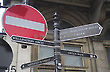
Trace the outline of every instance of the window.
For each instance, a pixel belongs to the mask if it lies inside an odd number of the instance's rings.
[[[42,59],[54,56],[54,49],[52,48],[50,48],[46,46],[40,46],[39,51],[39,60]],[[50,62],[44,64],[54,65],[54,61],[50,61],[52,62]]]
[[[83,62],[81,57],[74,56],[68,55],[62,55],[62,59],[61,59],[63,63],[62,62],[63,66],[68,66],[66,67],[71,66],[71,68],[71,69],[66,70],[68,69],[64,69],[64,72],[84,72],[86,71],[76,70],[72,69],[72,67],[82,67],[83,66]],[[41,59],[47,58],[53,56],[54,56],[54,49],[46,46],[40,46],[39,51],[39,59],[38,57],[39,61]],[[38,71],[39,69],[39,72],[54,72],[55,71],[54,68],[54,64],[55,66],[54,61],[50,61],[52,62],[44,63],[47,65],[42,65],[42,67],[39,67]],[[64,49],[67,50],[79,52],[81,52],[81,46],[68,45],[64,45]]]
[[[51,70],[48,71],[44,70],[43,70],[39,70],[39,72],[55,72]]]
[[[87,71],[75,70],[66,70],[63,72],[85,72]],[[43,70],[39,70],[39,72],[55,72],[51,70],[49,71]]]
[[[64,65],[69,66],[75,66],[82,67],[83,66],[82,62],[82,58],[80,57],[68,55],[64,55]],[[42,59],[47,58],[53,56],[54,56],[54,49],[52,48],[50,48],[46,46],[40,46],[39,51],[39,59]],[[72,45],[66,45],[65,44],[64,49],[72,51],[81,52],[81,47],[77,46],[79,47],[75,47]],[[50,62],[45,64],[54,65],[54,61]]]
[[[110,68],[110,47],[107,47],[106,49],[107,55],[109,66]]]
[[[82,67],[83,66],[82,62],[82,58],[80,57],[68,55],[64,55],[64,64],[67,66],[75,66]],[[64,49],[77,52],[81,52],[81,47],[75,47],[72,45],[66,45],[65,44]]]
[[[87,71],[82,71],[78,70],[80,71],[76,70],[73,71],[71,70],[67,71],[64,72],[85,72]]]

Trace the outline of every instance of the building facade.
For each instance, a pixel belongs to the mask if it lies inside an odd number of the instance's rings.
[[[65,55],[61,55],[62,63],[63,65],[62,72],[110,72],[110,22],[110,7],[109,5],[110,1],[108,0],[67,0],[31,0],[27,3],[30,5],[36,8],[43,14],[47,21],[48,27],[48,31],[47,35],[45,39],[47,41],[53,41],[53,16],[55,12],[59,12],[58,13],[60,17],[61,24],[60,25],[60,29],[62,29],[74,27],[78,26],[85,25],[97,22],[103,27],[103,30],[101,34],[102,35],[90,37],[79,39],[61,42],[61,49],[64,49],[79,52],[90,53],[95,54],[99,57],[96,59],[84,58],[73,56]],[[11,64],[10,68],[14,68],[12,71],[15,71],[16,68],[16,72],[54,72],[55,70],[54,62],[51,62],[47,63],[37,66],[35,66],[31,68],[23,69],[23,71],[20,67],[22,64],[30,62],[53,56],[54,54],[54,49],[47,46],[29,45],[28,44],[26,49],[22,48],[22,46],[23,44],[12,42],[8,35],[7,36],[3,38],[11,45],[14,55],[12,64]],[[11,4],[19,3],[19,1],[12,0]],[[20,1],[21,2],[23,3],[23,1]]]

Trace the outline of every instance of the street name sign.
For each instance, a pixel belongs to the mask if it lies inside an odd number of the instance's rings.
[[[39,40],[26,38],[22,37],[14,36],[11,37],[12,41],[14,41],[19,43],[32,44],[39,45],[51,47],[55,46],[55,43],[54,42],[46,41]],[[60,46],[59,45],[59,47],[60,47]]]
[[[61,54],[70,55],[82,57],[91,58],[97,58],[97,56],[93,54],[90,54],[78,52],[70,51],[64,50],[60,50],[60,52]]]
[[[35,61],[21,65],[22,70],[23,69],[35,66],[39,66],[37,65],[45,63],[52,61],[54,61],[55,57],[53,57],[55,56],[43,59],[36,61]]]
[[[93,54],[84,53],[71,51],[63,50],[60,49],[58,50],[60,54],[69,55],[81,57],[90,58],[97,58],[97,56]],[[29,63],[23,64],[21,66],[22,69],[29,68],[34,66],[38,66],[40,64],[46,63],[52,61],[54,61],[56,59],[54,55],[53,57],[51,57],[39,60],[35,61]]]
[[[99,23],[93,23],[91,24],[85,25],[71,28],[64,29],[60,31],[60,40],[63,41],[71,40],[76,39],[87,37],[98,35],[100,35],[101,32],[103,28]]]
[[[23,4],[21,5],[15,5],[7,9],[4,14],[2,19],[4,28],[6,32],[10,37],[15,36],[17,36],[29,38],[33,39],[42,40],[44,39],[47,33],[47,24],[45,19],[41,13],[36,9],[28,5],[23,5]]]

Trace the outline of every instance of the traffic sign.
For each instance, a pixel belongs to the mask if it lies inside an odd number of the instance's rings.
[[[97,56],[93,54],[90,54],[78,52],[70,51],[64,50],[60,50],[61,54],[71,55],[76,56],[82,57],[93,58],[97,58]]]
[[[4,72],[10,65],[12,61],[13,57],[13,53],[11,48],[9,44],[4,40],[1,38],[0,39],[0,72]]]
[[[15,36],[17,36],[29,38],[33,39],[42,40],[44,39],[47,33],[47,24],[45,19],[41,13],[39,11],[32,7],[28,5],[15,5],[7,9],[3,16],[3,20],[2,18],[4,28],[6,32],[10,37],[14,35]]]
[[[101,27],[99,23],[92,23],[94,24],[90,24],[76,27],[65,29],[61,30],[60,33],[60,39],[61,41],[65,41],[69,40],[82,38],[87,37],[98,35],[100,35],[101,32],[103,28],[102,25]]]
[[[23,69],[28,68],[34,66],[38,66],[40,64],[46,63],[52,61],[54,61],[55,57],[53,57],[55,56],[43,59],[36,61],[35,61],[21,65],[22,70]]]
[[[11,37],[13,41],[21,43],[32,44],[39,45],[52,47],[56,45],[54,44],[56,43],[48,41],[44,41],[32,39],[20,37],[14,36]]]

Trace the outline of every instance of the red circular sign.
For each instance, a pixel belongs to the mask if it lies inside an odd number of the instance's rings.
[[[12,36],[16,36],[30,38],[39,40],[43,40],[45,37],[47,33],[47,24],[45,19],[41,13],[39,11],[32,7],[27,5],[15,5],[7,9],[3,16],[3,25],[6,32],[10,37]]]

